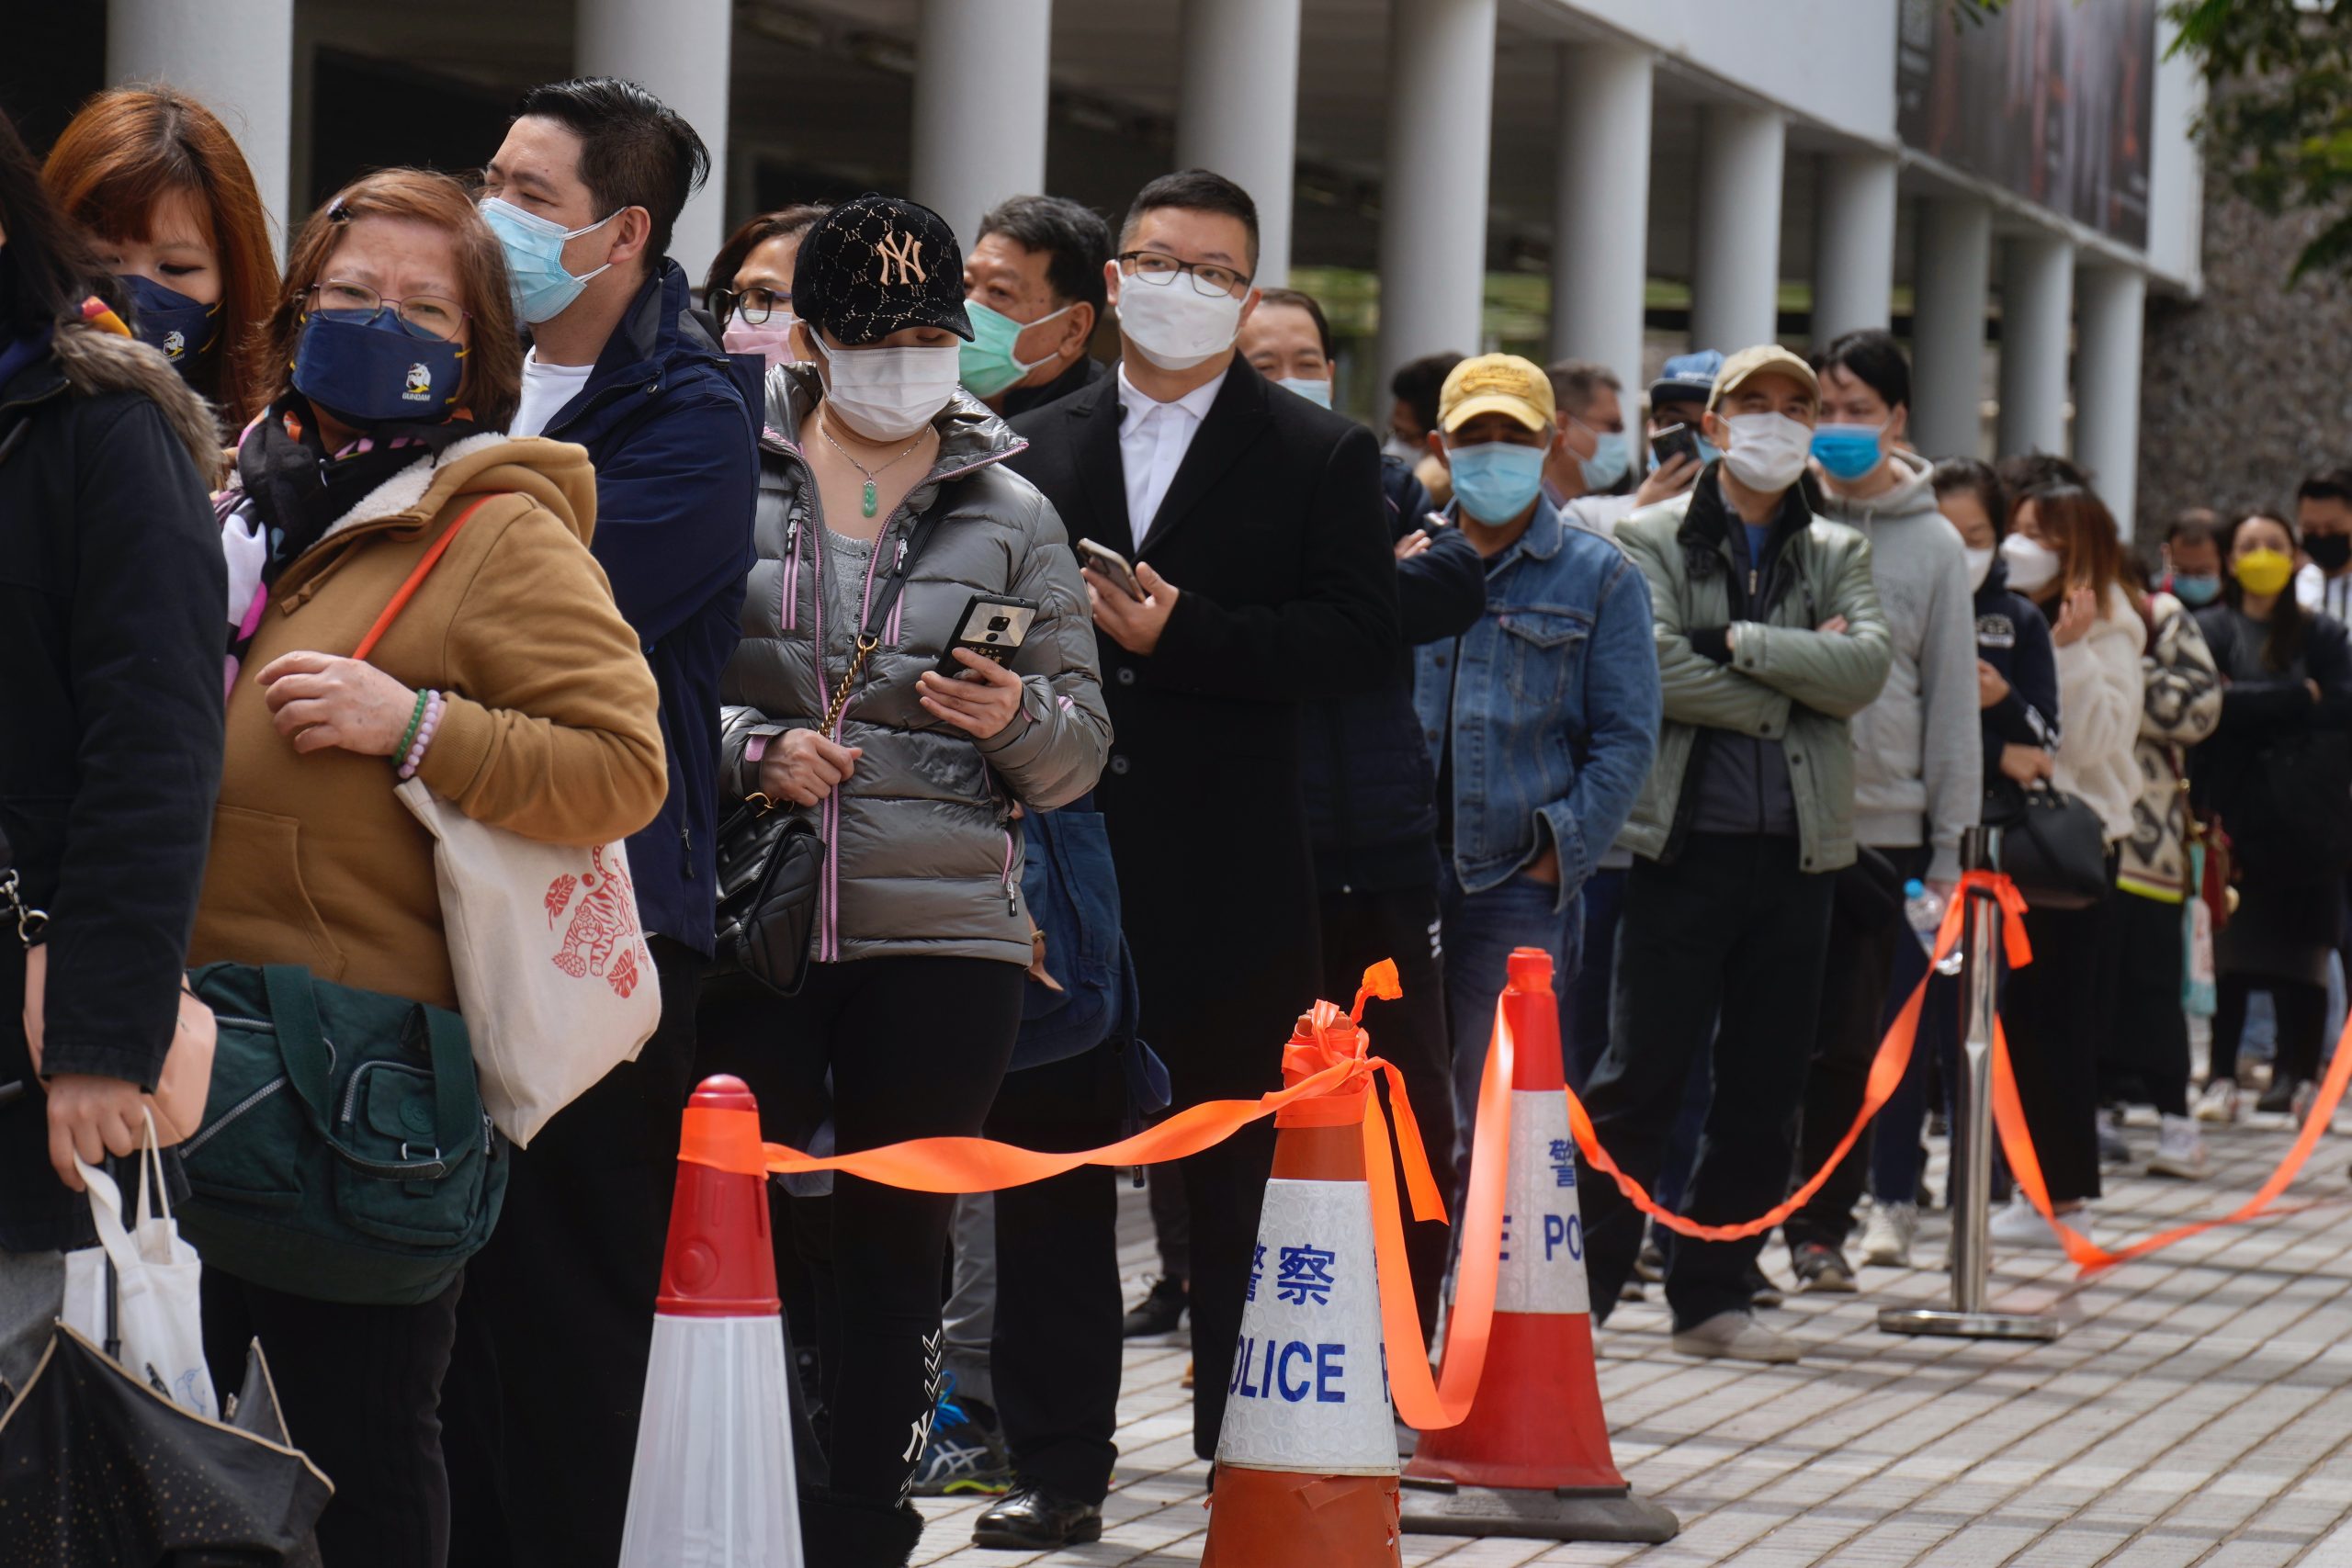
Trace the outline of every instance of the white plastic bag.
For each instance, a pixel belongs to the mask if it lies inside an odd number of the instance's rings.
[[[135,1217],[126,1229],[121,1192],[107,1173],[77,1160],[101,1245],[67,1254],[62,1322],[107,1351],[128,1372],[147,1382],[186,1410],[217,1420],[220,1407],[203,1353],[200,1309],[201,1264],[194,1247],[182,1240],[169,1210],[155,1124],[149,1114]]]

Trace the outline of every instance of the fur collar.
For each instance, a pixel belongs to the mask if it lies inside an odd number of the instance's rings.
[[[486,431],[449,445],[435,456],[421,457],[368,492],[321,536],[322,543],[358,525],[414,511],[424,500],[439,468],[456,460],[513,439],[503,432]]]
[[[222,443],[212,406],[189,388],[157,348],[100,329],[67,324],[55,329],[51,351],[73,392],[85,398],[119,390],[143,394],[159,407],[174,434],[187,449],[208,486],[215,482],[222,463]]]

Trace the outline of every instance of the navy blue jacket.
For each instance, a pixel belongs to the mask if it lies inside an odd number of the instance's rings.
[[[763,400],[761,360],[726,353],[710,319],[693,306],[685,274],[665,257],[605,346],[582,390],[546,425],[544,436],[585,446],[596,468],[597,511],[591,549],[609,578],[617,606],[636,631],[660,688],[660,717],[668,760],[668,795],[656,819],[628,841],[629,858],[643,926],[708,956],[713,949],[716,892],[714,852],[720,673],[737,644],[745,577],[753,561],[752,530],[758,482],[757,444]]]
[[[1987,792],[2007,795],[2016,788],[1998,769],[2004,744],[2039,745],[2055,753],[2060,741],[2059,690],[2053,649],[2046,618],[2032,603],[2007,588],[2006,561],[1996,555],[1986,578],[1973,594],[1978,657],[1996,670],[2011,687],[2002,702],[1981,711],[1984,780]]]

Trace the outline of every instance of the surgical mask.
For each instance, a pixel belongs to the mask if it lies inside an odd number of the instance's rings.
[[[2347,563],[2352,563],[2352,536],[2328,533],[2312,533],[2303,539],[2303,550],[2324,573],[2332,576],[2342,570]]]
[[[1179,372],[1203,364],[1228,349],[1236,337],[1243,300],[1228,294],[1204,297],[1182,277],[1162,285],[1125,277],[1116,309],[1121,332],[1145,358],[1163,369]]]
[[[160,350],[184,377],[208,357],[219,341],[220,302],[208,305],[141,275],[118,275],[134,307],[138,337]]]
[[[813,329],[809,334],[829,374],[825,403],[852,431],[877,443],[908,440],[933,422],[952,398],[957,385],[959,348],[956,345],[889,347],[829,350]]]
[[[1606,491],[1619,482],[1631,468],[1632,449],[1629,436],[1623,432],[1600,431],[1586,425],[1596,440],[1595,451],[1591,457],[1578,458],[1580,473],[1588,489],[1596,491]]]
[[[2251,550],[2239,557],[2233,566],[2233,574],[2245,592],[2263,596],[2276,595],[2284,590],[2292,578],[2294,568],[2291,558],[2282,552],[2264,547]]]
[[[1878,467],[1883,456],[1880,444],[1883,427],[1849,423],[1828,423],[1816,426],[1812,437],[1810,452],[1832,479],[1849,483],[1864,478]]]
[[[1982,589],[1989,575],[1996,552],[1993,547],[1964,547],[1963,551],[1972,593]]]
[[[1529,507],[1541,491],[1544,447],[1505,442],[1493,442],[1447,449],[1454,496],[1474,519],[1495,526],[1511,522]]]
[[[562,313],[577,299],[588,282],[610,267],[609,262],[585,275],[572,275],[562,265],[561,255],[568,240],[594,231],[618,213],[568,231],[560,225],[493,197],[480,202],[481,214],[502,243],[516,313],[527,323],[542,323]]]
[[[292,386],[314,405],[352,424],[363,427],[398,423],[437,423],[447,417],[458,396],[466,351],[456,343],[418,335],[388,309],[368,319],[356,312],[313,312],[306,318],[291,376]]]
[[[2020,593],[2032,597],[2056,578],[2060,564],[2059,557],[2037,539],[2019,534],[2011,534],[2001,542],[2000,553],[2007,567],[2009,585]]]
[[[1285,378],[1275,380],[1276,385],[1286,389],[1320,407],[1328,409],[1332,406],[1332,383],[1327,378]]]
[[[976,338],[958,348],[961,383],[978,398],[991,398],[1013,386],[1033,371],[1057,357],[1053,353],[1025,363],[1014,357],[1018,339],[1029,327],[1042,325],[1069,312],[1069,305],[1028,323],[1017,322],[978,301],[967,299],[965,306]]]
[[[798,362],[790,342],[790,334],[797,319],[787,311],[773,311],[765,323],[752,326],[738,320],[730,322],[722,333],[722,345],[728,352],[761,355],[767,368]]]
[[[1416,462],[1424,455],[1425,447],[1400,437],[1392,431],[1384,440],[1382,450],[1385,455],[1396,457],[1408,464]]]
[[[1730,416],[1726,422],[1733,442],[1724,454],[1725,465],[1740,482],[1759,492],[1778,492],[1790,488],[1803,473],[1813,433],[1809,426],[1778,412],[1756,412]]]
[[[2175,573],[2170,580],[2170,592],[2186,605],[2193,608],[2208,605],[2219,598],[2222,589],[2222,580],[2218,574],[2186,574]]]

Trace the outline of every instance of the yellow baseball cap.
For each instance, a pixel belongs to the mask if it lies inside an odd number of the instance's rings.
[[[1464,358],[1453,368],[1442,386],[1439,405],[1439,428],[1449,434],[1474,417],[1486,412],[1504,413],[1532,432],[1548,432],[1555,423],[1555,403],[1550,379],[1541,367],[1521,356],[1491,353]]]
[[[1746,348],[1725,358],[1715,378],[1705,408],[1713,412],[1721,400],[1737,389],[1746,380],[1765,372],[1783,374],[1799,382],[1817,402],[1820,393],[1815,371],[1804,358],[1778,344],[1765,344]]]

